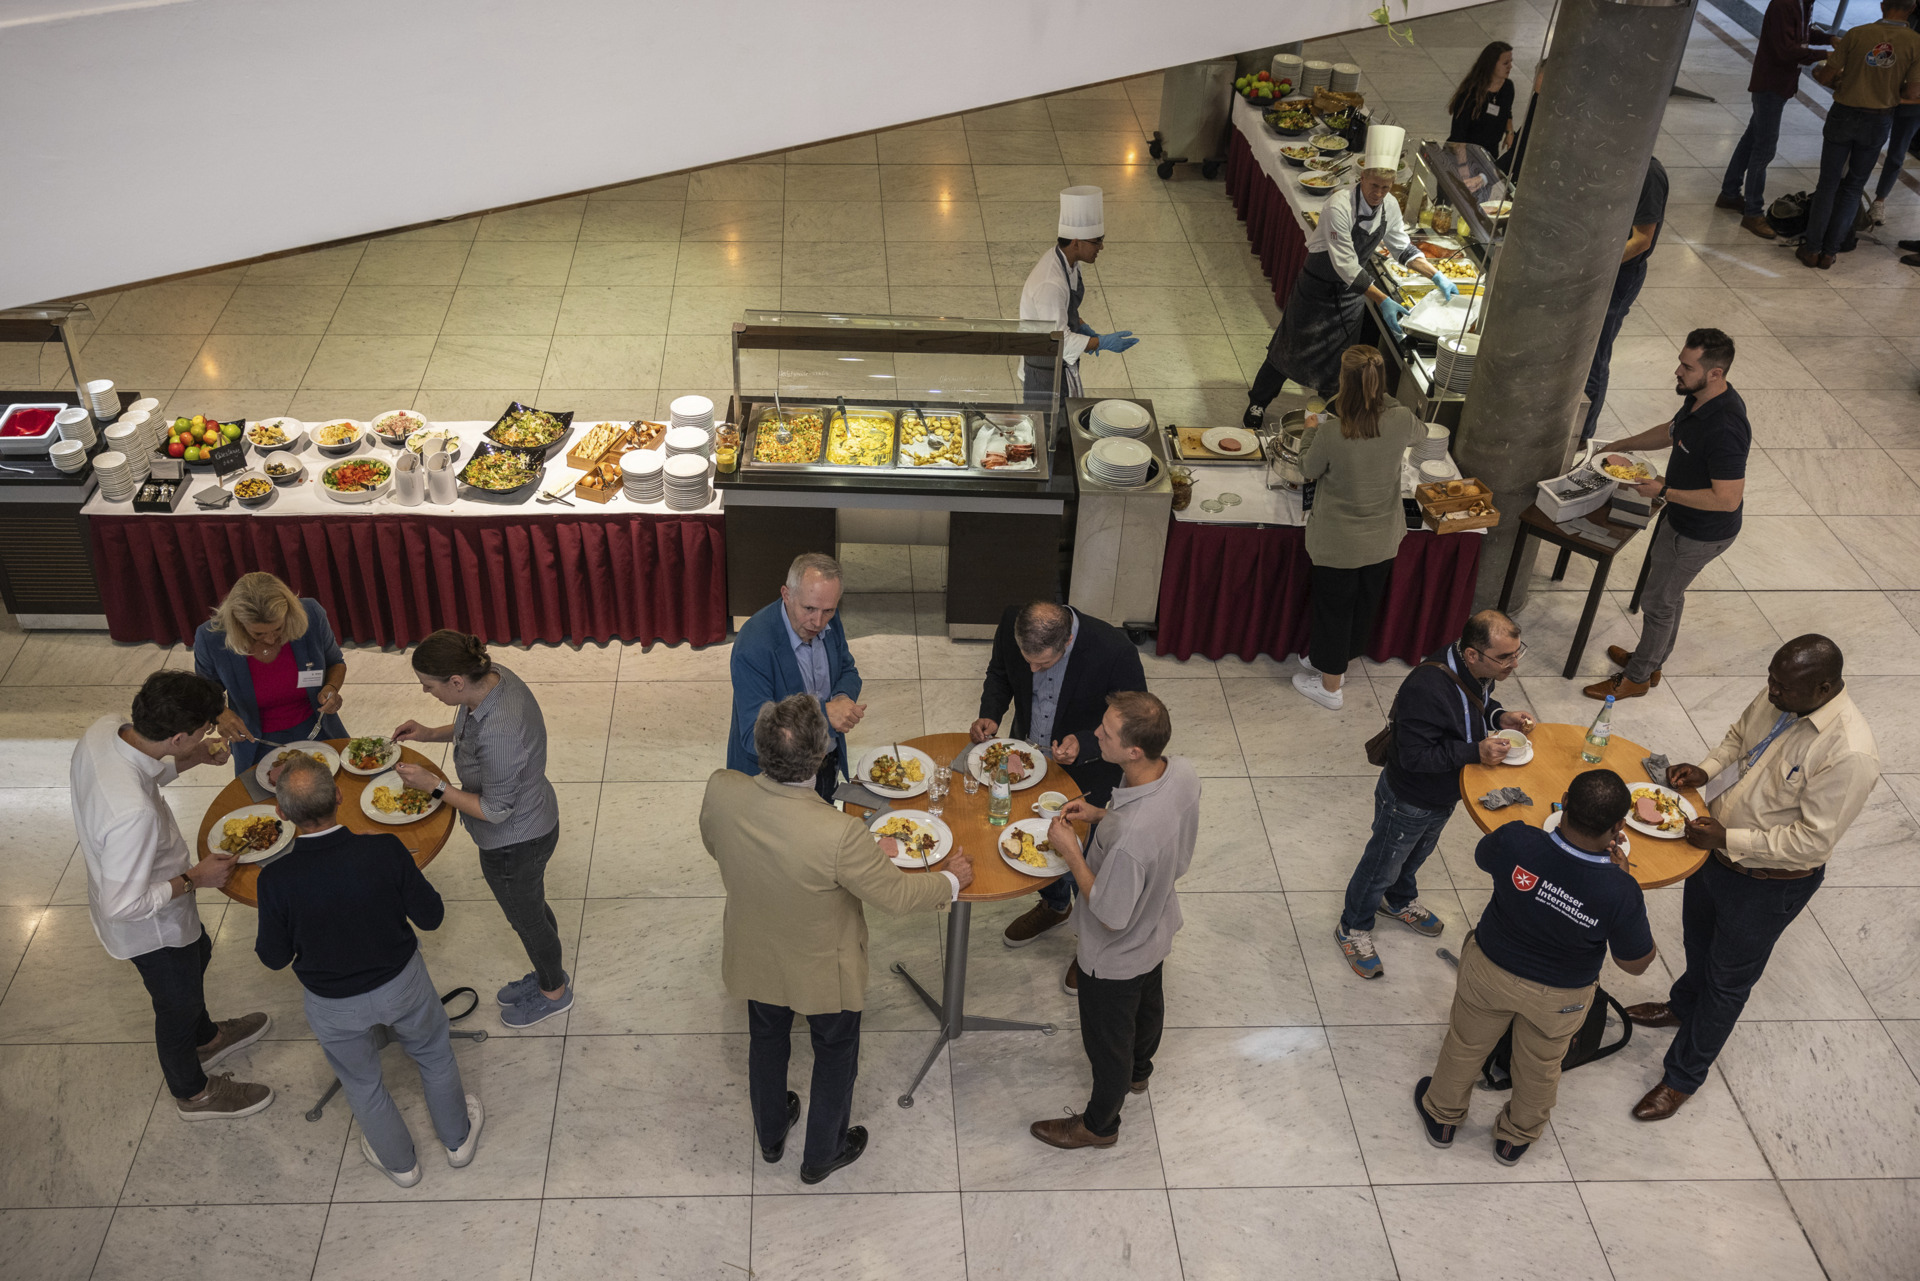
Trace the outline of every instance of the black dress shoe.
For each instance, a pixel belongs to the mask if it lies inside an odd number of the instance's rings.
[[[1910,251],[1920,251],[1920,239],[1913,239],[1911,240],[1903,240],[1896,242],[1899,249]]]
[[[800,1172],[802,1182],[809,1185],[818,1184],[834,1172],[858,1160],[865,1150],[868,1139],[868,1132],[863,1126],[852,1126],[847,1130],[845,1145],[837,1158],[825,1166],[817,1169],[803,1165]]]
[[[1249,405],[1243,416],[1243,427],[1249,431],[1258,432],[1264,421],[1265,406],[1257,406]]]
[[[762,1144],[761,1149],[764,1160],[768,1163],[776,1164],[781,1161],[784,1153],[784,1144],[787,1136],[800,1116],[800,1102],[796,1092],[787,1091],[787,1117],[786,1124],[776,1142],[770,1145]]]

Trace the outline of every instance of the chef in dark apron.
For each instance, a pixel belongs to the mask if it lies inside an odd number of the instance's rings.
[[[1364,266],[1382,246],[1399,262],[1429,279],[1449,299],[1458,289],[1412,246],[1398,204],[1389,194],[1406,132],[1397,126],[1376,125],[1369,128],[1362,171],[1355,186],[1335,190],[1327,199],[1318,224],[1307,239],[1308,256],[1296,280],[1262,367],[1250,390],[1245,426],[1257,430],[1267,407],[1289,378],[1331,400],[1338,388],[1341,354],[1354,343],[1376,344],[1379,336],[1363,304],[1372,299],[1388,327],[1399,337],[1398,319],[1405,311],[1378,286]]]
[[[1038,410],[1062,410],[1065,399],[1082,395],[1079,367],[1081,355],[1101,352],[1123,352],[1138,342],[1127,330],[1102,336],[1082,319],[1079,310],[1085,291],[1079,265],[1094,263],[1104,244],[1103,191],[1095,186],[1077,186],[1061,191],[1057,245],[1041,257],[1024,284],[1020,301],[1020,320],[1048,322],[1066,333],[1061,365],[1064,387],[1055,387],[1053,358],[1024,357],[1021,368],[1026,405]]]

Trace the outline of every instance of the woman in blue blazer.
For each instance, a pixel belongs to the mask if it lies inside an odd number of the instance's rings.
[[[270,573],[256,572],[241,576],[210,620],[197,629],[194,640],[195,671],[225,688],[228,706],[217,726],[230,745],[236,775],[254,768],[262,755],[278,743],[348,737],[338,716],[347,667],[324,610],[315,599],[298,597],[289,586]]]

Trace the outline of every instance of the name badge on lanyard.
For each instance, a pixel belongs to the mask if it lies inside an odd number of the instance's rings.
[[[316,668],[310,668],[299,671],[297,679],[297,689],[316,689],[322,687],[324,680],[324,671]]]

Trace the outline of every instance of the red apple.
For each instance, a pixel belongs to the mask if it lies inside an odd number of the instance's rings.
[[[185,451],[185,447],[183,443],[176,438],[167,446],[167,453],[173,458],[178,459],[183,457]]]

